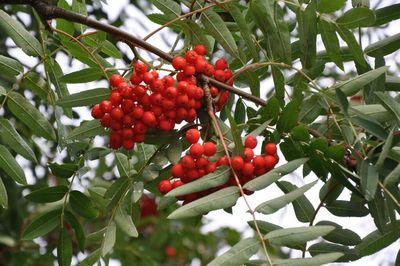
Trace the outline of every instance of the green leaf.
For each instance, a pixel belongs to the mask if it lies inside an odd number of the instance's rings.
[[[144,143],[147,144],[159,145],[164,144],[169,144],[175,141],[181,137],[180,133],[176,131],[172,131],[166,132],[158,130],[149,130],[146,134]]]
[[[344,7],[346,1],[344,0],[334,0],[336,1],[328,0],[320,0],[318,4],[318,12],[323,13],[331,13],[340,9]]]
[[[5,173],[18,183],[23,185],[27,185],[27,183],[24,171],[6,147],[2,145],[0,145],[0,169],[3,169]]]
[[[36,73],[32,72],[27,72],[24,76],[22,80],[22,86],[27,89],[28,89],[42,99],[50,103],[50,99],[54,99],[55,97],[53,91],[47,91],[47,88],[46,81],[42,78]]]
[[[313,206],[309,200],[303,195],[301,195],[296,199],[292,202],[296,217],[300,222],[310,222],[313,218],[315,214],[315,211]],[[281,182],[276,182],[277,186],[284,192],[286,193],[290,193],[298,189],[297,186],[285,181],[279,181]]]
[[[362,242],[355,247],[356,251],[363,256],[367,256],[375,253],[383,249],[393,243],[393,242],[397,241],[400,236],[400,230],[396,229],[393,229],[392,224],[386,225],[387,229],[383,234],[378,230],[372,232],[362,239]],[[399,221],[396,221],[395,228],[398,228],[399,224]]]
[[[384,182],[384,186],[391,186],[397,184],[400,178],[400,164],[399,164],[385,177]]]
[[[227,166],[221,166],[214,172],[206,175],[192,182],[183,185],[172,190],[164,196],[169,197],[173,197],[190,194],[190,193],[202,191],[225,184],[228,180],[230,176],[231,172],[230,168]]]
[[[55,229],[59,224],[60,226],[60,219],[61,211],[62,210],[58,209],[57,210],[53,210],[36,216],[33,219],[26,227],[23,233],[22,238],[24,240],[32,240],[38,237],[43,236]]]
[[[251,238],[247,238],[243,239],[232,247],[232,248],[223,254],[217,257],[207,265],[210,266],[223,266],[240,265],[244,264],[247,260],[259,250],[260,246],[260,240],[255,237]]]
[[[285,259],[287,260],[275,260],[273,263],[274,266],[317,266],[324,265],[328,263],[334,262],[344,255],[343,253],[337,252],[332,252],[334,253],[330,253],[317,255],[311,258]]]
[[[116,227],[114,223],[111,223],[107,228],[107,229],[105,232],[101,250],[102,257],[108,254],[112,249],[114,246],[116,238]]]
[[[335,227],[335,229],[327,235],[323,236],[324,239],[331,242],[345,245],[349,246],[353,246],[358,244],[362,241],[361,240],[360,236],[354,232],[348,229],[343,229],[341,225],[335,223],[330,221],[321,221],[316,224],[317,225],[330,225]]]
[[[60,164],[56,163],[49,163],[49,165],[48,165],[52,172],[55,176],[67,179],[71,177],[79,168],[79,167],[77,164],[71,163]]]
[[[201,18],[203,24],[206,31],[219,42],[226,51],[234,57],[239,58],[238,48],[231,33],[222,19],[218,14],[213,11],[209,9],[209,10],[203,12]]]
[[[384,56],[392,53],[400,49],[400,34],[395,34],[395,35],[388,37],[376,42],[369,45],[364,49],[364,51],[368,56],[375,57]]]
[[[171,143],[168,148],[167,151],[167,155],[168,159],[172,164],[176,164],[179,163],[181,156],[183,148],[182,145],[182,141],[178,140],[176,141]]]
[[[108,188],[104,195],[104,198],[109,199],[107,198],[111,198],[117,194],[117,192],[127,186],[129,182],[129,179],[126,177],[121,177],[114,181]]]
[[[179,208],[170,214],[167,218],[170,219],[178,219],[190,217],[199,215],[214,210],[227,208],[233,206],[236,202],[240,195],[239,190],[236,186],[225,188],[211,194],[189,203]]]
[[[400,108],[398,102],[393,98],[385,93],[383,92],[375,92],[375,94],[377,97],[377,98],[382,105],[397,118],[398,122],[400,122]]]
[[[49,140],[56,140],[56,136],[54,130],[52,126],[46,118],[28,101],[20,94],[15,92],[9,92],[8,102],[7,100],[8,107],[14,116],[15,116],[19,119],[25,124],[37,135],[45,138]]]
[[[357,114],[357,116],[355,116],[351,117],[351,121],[355,124],[360,126],[370,133],[382,139],[386,139],[388,134],[387,132],[380,123],[373,119],[373,118],[366,115],[361,114],[357,112],[353,112]]]
[[[360,256],[356,254],[356,252],[352,249],[346,246],[336,244],[321,242],[313,245],[308,248],[308,252],[314,257],[320,254],[324,254],[334,252],[340,252],[344,254],[344,256],[339,258],[334,262],[345,262],[354,261],[360,258]]]
[[[351,52],[354,59],[358,64],[364,67],[366,66],[366,63],[362,49],[355,38],[354,34],[348,29],[344,27],[339,26],[338,24],[334,24],[336,28],[337,31],[341,37],[346,43],[348,47]]]
[[[81,70],[70,73],[65,75],[60,78],[60,81],[63,82],[71,84],[80,83],[85,83],[98,80],[102,77],[103,73],[99,68],[87,68]]]
[[[336,23],[340,24],[340,26],[343,26],[348,28],[367,27],[373,25],[375,21],[375,15],[373,11],[366,7],[357,7],[349,10],[336,20]]]
[[[54,202],[62,199],[66,193],[67,193],[68,189],[66,186],[62,185],[61,186],[47,187],[38,189],[25,196],[26,199],[33,202],[41,203]]]
[[[261,190],[262,189],[270,185],[278,180],[285,175],[291,173],[306,162],[308,161],[308,158],[301,158],[289,162],[286,164],[278,167],[263,175],[256,178],[245,184],[243,188],[253,191]]]
[[[115,153],[116,157],[116,162],[119,174],[120,174],[120,177],[128,177],[133,176],[131,175],[135,173],[135,170],[132,163],[125,154],[119,152]]]
[[[78,246],[81,251],[84,251],[85,245],[85,237],[83,229],[79,221],[78,220],[74,215],[74,214],[68,211],[65,211],[64,216],[66,220],[72,227],[75,233],[76,241],[77,239]]]
[[[1,206],[6,209],[8,208],[8,196],[7,191],[3,182],[1,178],[0,179],[0,206]]]
[[[378,104],[364,104],[362,105],[352,106],[352,107],[349,111],[350,115],[354,115],[354,113],[360,113],[368,116],[381,123],[387,122],[394,119],[390,112],[385,109],[382,105]]]
[[[120,206],[117,210],[116,213],[115,220],[120,229],[127,235],[131,237],[138,237],[138,233],[136,228],[132,220],[132,217],[127,214]]]
[[[87,121],[83,121],[79,126],[71,131],[68,136],[67,139],[72,140],[82,140],[82,139],[94,137],[100,135],[106,135],[106,131],[102,126],[99,120],[95,119],[93,120]]]
[[[354,95],[361,90],[365,86],[377,79],[378,77],[382,75],[386,72],[388,68],[385,66],[386,67],[381,67],[367,72],[354,78],[350,79],[346,81],[335,85],[328,90],[333,93],[333,90],[338,89],[340,89],[346,96],[350,96]]]
[[[277,122],[277,130],[280,132],[290,132],[291,129],[296,126],[298,121],[299,107],[300,106],[298,101],[294,100],[291,101],[291,102],[286,105],[281,114]]]
[[[15,43],[19,47],[23,50],[26,54],[34,56],[42,56],[43,52],[40,44],[38,40],[34,38],[34,36],[28,32],[22,24],[8,15],[7,13],[0,9],[0,27],[5,35],[10,37]]]
[[[292,228],[282,229],[275,230],[265,235],[265,237],[271,245],[283,246],[301,244],[314,239],[320,236],[323,236],[329,233],[336,228],[332,226],[310,226],[308,227],[296,227]]]
[[[334,27],[331,23],[321,19],[318,23],[320,34],[327,53],[329,57],[340,69],[344,70],[343,62],[342,57],[340,53],[340,47],[338,38],[335,30]],[[326,0],[331,3],[337,1]]]
[[[94,206],[91,200],[86,195],[79,191],[75,190],[74,190],[70,192],[69,197],[69,203],[72,209],[78,214],[84,217],[91,219],[95,218],[98,216],[99,212]]]
[[[384,143],[382,149],[381,153],[379,155],[378,159],[375,164],[378,170],[381,170],[383,165],[384,165],[385,160],[387,157],[388,156],[393,144],[394,133],[395,131],[395,127],[393,127],[391,131],[389,133],[388,137]]]
[[[87,17],[87,14],[86,5],[85,1],[77,0],[73,0],[72,3],[72,11],[76,13],[84,16]],[[81,33],[84,33],[87,27],[87,26],[81,23],[74,23],[75,28]]]
[[[396,20],[400,18],[400,4],[392,4],[394,5],[389,5],[375,10],[376,20],[374,24],[372,26],[376,27],[390,22],[391,21]]]
[[[170,0],[152,0],[151,2],[161,11],[165,14],[173,18],[176,17],[180,16],[181,12],[181,9],[179,4],[174,1]]]
[[[292,202],[301,196],[304,196],[304,193],[317,183],[317,181],[313,182],[305,185],[299,188],[295,189],[288,193],[282,196],[266,201],[262,203],[256,207],[255,211],[258,212],[265,214],[270,214],[275,212]]]
[[[375,196],[375,192],[376,192],[379,179],[379,173],[377,167],[374,165],[368,160],[363,160],[360,167],[360,173],[361,181],[360,179],[361,188],[364,194],[366,199],[369,201],[373,200]]]
[[[79,264],[79,266],[92,266],[96,264],[96,262],[98,262],[101,256],[101,248],[98,249],[94,251],[82,261]]]
[[[298,31],[299,38],[301,49],[300,48],[301,56],[300,58],[303,68],[308,69],[314,65],[316,61],[316,50],[317,24],[316,5],[316,1],[310,1],[304,11],[300,9],[297,11]]]
[[[226,10],[228,10],[237,24],[241,33],[241,36],[243,39],[247,48],[251,54],[252,58],[254,58],[256,62],[257,60],[258,62],[259,56],[256,47],[254,43],[255,43],[251,34],[251,30],[247,22],[246,21],[244,16],[240,9],[237,5],[236,3],[231,2],[229,3],[221,5],[224,6]]]
[[[182,29],[185,34],[185,36],[189,39],[189,43],[193,45],[202,44],[206,47],[207,51],[213,51],[213,47],[206,35],[205,32],[195,21],[191,20],[184,20],[182,24]],[[165,22],[161,24],[161,25],[165,24]],[[171,25],[175,25],[174,23]]]
[[[235,111],[234,113],[234,117],[236,124],[244,124],[246,119],[246,108],[244,104],[242,99],[240,97],[236,103]]]
[[[67,230],[63,228],[60,232],[57,249],[57,255],[58,265],[63,266],[67,266],[71,265],[72,255],[72,243],[69,235]]]
[[[331,213],[337,216],[342,217],[363,217],[369,214],[369,212],[367,208],[363,205],[362,204],[351,201],[335,200],[337,201],[334,201],[330,204],[326,206],[327,210]]]
[[[21,155],[27,159],[33,161],[33,162],[37,162],[36,156],[31,148],[26,142],[19,134],[9,120],[8,120],[4,118],[0,118],[0,134],[1,138],[6,145],[17,153]]]
[[[19,74],[23,72],[23,67],[18,61],[8,57],[1,55],[0,56],[0,72],[3,74],[12,76],[16,76]]]
[[[234,153],[237,154],[243,154],[244,148],[242,140],[240,136],[240,132],[239,131],[235,120],[232,116],[230,110],[227,108],[225,108],[225,112],[230,124],[231,129],[231,133],[233,137],[233,141],[235,145]]]

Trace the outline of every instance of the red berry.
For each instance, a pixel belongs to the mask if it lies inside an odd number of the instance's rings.
[[[276,164],[276,160],[274,156],[270,155],[266,155],[264,158],[265,164],[265,166],[268,170],[273,169]]]
[[[259,176],[264,174],[268,171],[267,170],[266,168],[256,168],[254,171],[254,175],[258,177]]]
[[[111,118],[110,114],[105,114],[101,119],[100,121],[102,126],[105,127],[110,127],[111,125],[112,118]]]
[[[139,86],[135,86],[133,89],[133,93],[136,95],[138,96],[136,97],[142,97],[146,95],[146,91],[147,91],[145,87],[141,85],[137,85]]]
[[[192,157],[197,158],[201,157],[203,155],[204,151],[204,149],[202,145],[197,143],[196,143],[192,145],[191,146],[189,150],[189,153]]]
[[[116,74],[113,74],[109,79],[110,84],[112,87],[116,87],[122,82],[124,82],[124,78],[120,75]]]
[[[112,103],[109,101],[105,100],[101,102],[100,105],[101,110],[105,113],[107,113],[111,112],[112,108]]]
[[[264,157],[259,155],[259,156],[254,157],[253,162],[253,164],[256,169],[260,168],[264,168],[265,166],[265,162]]]
[[[189,63],[193,63],[195,62],[197,57],[198,57],[198,55],[195,51],[191,50],[187,52],[185,56],[186,62]]]
[[[193,129],[190,129],[186,132],[185,137],[186,139],[189,143],[193,144],[198,142],[200,138],[200,133],[197,129],[191,128]]]
[[[126,114],[132,111],[132,110],[134,106],[134,102],[132,100],[126,99],[122,101],[121,108],[125,114]]]
[[[210,89],[210,93],[213,98],[217,97],[217,96],[219,92],[218,88],[217,88],[213,86],[211,86]]]
[[[244,142],[246,148],[254,149],[257,145],[257,140],[255,136],[251,135],[250,135],[246,137],[245,142],[245,144]]]
[[[254,155],[254,153],[252,149],[246,147],[244,150],[244,154],[245,158],[244,157],[245,162],[249,162],[253,159]]]
[[[110,113],[112,119],[115,120],[119,121],[123,119],[124,113],[121,108],[117,107],[115,107],[115,109],[114,107]]]
[[[242,170],[242,174],[249,177],[253,175],[254,173],[254,167],[252,163],[247,162],[245,163],[244,164]]]
[[[122,128],[121,136],[122,134],[122,138],[127,139],[131,139],[133,137],[134,133],[132,128],[124,128],[123,130]]]
[[[113,106],[117,106],[121,104],[122,100],[122,97],[120,93],[118,92],[112,92],[110,96],[110,97],[109,101],[111,102]]]
[[[134,68],[136,73],[140,74],[144,74],[147,70],[147,68],[146,64],[145,64],[142,62],[138,61],[135,65]]]
[[[155,80],[151,83],[150,87],[153,92],[160,92],[164,91],[165,85],[164,87],[164,82],[161,80]]]
[[[171,100],[164,98],[163,99],[161,105],[162,109],[166,111],[169,111],[175,108],[175,102]]]
[[[151,106],[150,111],[154,113],[155,117],[157,118],[162,115],[163,111],[162,107],[159,105],[152,105],[152,108]]]
[[[265,149],[265,153],[268,155],[275,155],[277,153],[277,149],[276,144],[272,143],[267,143],[264,148]]]
[[[199,44],[195,46],[193,50],[194,50],[197,54],[202,56],[206,54],[206,47],[203,45],[201,44]]]
[[[206,173],[212,173],[216,170],[217,166],[216,163],[212,162],[213,163],[209,163],[206,168]]]
[[[126,150],[132,150],[134,147],[134,141],[130,139],[128,140],[123,140],[122,145]]]
[[[220,157],[217,161],[216,164],[217,167],[223,165],[229,165],[229,161],[227,157],[225,156]]]
[[[215,71],[214,76],[216,80],[223,82],[225,81],[225,72],[222,70],[219,69]]]
[[[207,167],[207,166],[209,163],[209,162],[206,158],[202,157],[201,157],[197,159],[196,162],[196,167],[197,169],[201,169]],[[196,145],[195,143],[194,145]]]
[[[162,93],[152,93],[150,96],[150,100],[153,105],[161,105],[163,98],[161,94]]]
[[[170,191],[172,190],[172,185],[169,180],[164,180],[159,183],[158,188],[160,192],[160,193],[165,194],[166,194]]]
[[[112,131],[110,135],[110,147],[114,149],[117,149],[121,147],[122,143],[122,138],[119,132],[115,131]]]
[[[215,69],[220,70],[224,70],[228,67],[228,63],[227,62],[224,58],[221,58],[217,60],[215,64]]]
[[[147,111],[143,113],[142,119],[143,123],[149,127],[153,128],[154,127],[157,125],[157,121],[155,116],[153,112],[149,111]]]
[[[172,184],[172,188],[174,189],[183,185],[185,184],[180,180],[174,180]]]
[[[192,65],[186,65],[183,71],[183,72],[186,76],[190,76],[195,74],[196,70],[196,68]]]
[[[174,125],[170,120],[166,119],[162,119],[161,121],[160,119],[159,126],[160,130],[165,131],[169,131],[173,129],[173,125]]]
[[[134,123],[134,122],[133,118],[129,115],[124,115],[123,119],[122,120],[123,125],[126,127],[131,127]]]
[[[176,164],[175,166],[174,164],[171,170],[171,174],[175,177],[179,178],[183,177],[185,173],[183,168],[181,164]]]
[[[133,141],[139,143],[144,142],[145,136],[145,134],[140,134],[142,135],[136,135],[134,136]]]
[[[181,163],[183,167],[187,169],[191,169],[195,168],[195,162],[192,157],[193,156],[187,155],[186,155],[181,159]]]
[[[238,171],[242,169],[244,164],[244,160],[243,159],[241,156],[234,156],[231,160],[231,165],[234,170]]]
[[[187,103],[188,105],[189,99],[188,95],[184,94],[185,95],[178,95],[177,99],[176,97],[176,102],[178,106],[185,107],[186,107]]]
[[[195,99],[199,100],[203,98],[204,94],[203,88],[202,90],[200,87],[197,87],[195,93]]]
[[[207,64],[205,67],[204,71],[203,73],[207,76],[213,76],[215,71],[214,66],[210,64]]]
[[[149,85],[150,84],[154,81],[154,77],[152,73],[151,72],[147,72],[143,74],[143,81],[147,84]]]
[[[196,59],[195,63],[194,61],[194,67],[195,65],[196,72],[201,73],[203,73],[206,67],[207,63],[207,61],[203,58],[205,57],[198,56]]]
[[[133,95],[134,94],[133,92],[133,88],[130,86],[125,86],[121,88],[120,92],[122,97],[126,99],[130,99]]]
[[[139,106],[134,106],[136,107],[133,107],[131,114],[133,118],[137,119],[141,119],[144,113],[144,112],[143,108]]]
[[[172,86],[170,87],[169,87],[165,90],[164,95],[166,98],[171,99],[175,99],[178,94],[178,89]]]
[[[195,109],[194,108],[190,108],[192,109],[189,109],[187,114],[186,121],[190,123],[194,122],[194,121],[196,118],[197,114]]]
[[[186,109],[182,107],[178,107],[180,108],[177,108],[176,113],[176,120],[184,121],[182,120],[186,119],[188,113]]]
[[[141,74],[133,73],[130,78],[131,83],[135,85],[139,85],[143,80],[143,76]]]
[[[162,80],[164,84],[164,87],[169,87],[174,85],[174,81],[175,82],[173,77],[169,76],[164,76]]]
[[[172,66],[177,70],[182,70],[184,69],[186,65],[186,61],[185,58],[178,56],[179,57],[174,57],[172,61]]]
[[[207,156],[214,156],[217,150],[216,145],[212,142],[207,142],[203,144],[204,150],[204,155]]]
[[[121,121],[113,120],[112,119],[110,126],[110,128],[114,130],[118,130],[122,129],[123,125]]]
[[[96,119],[100,119],[104,116],[104,112],[101,109],[99,104],[97,104],[92,108],[91,113],[92,117]]]

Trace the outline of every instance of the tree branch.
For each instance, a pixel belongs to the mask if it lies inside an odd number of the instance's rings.
[[[171,62],[173,58],[170,54],[166,53],[158,48],[135,36],[110,24],[104,23],[94,19],[50,5],[46,2],[42,0],[5,0],[1,3],[14,5],[23,4],[32,6],[44,20],[58,19],[64,19],[68,21],[83,24],[98,30],[100,30],[117,37],[122,40],[125,40],[154,54],[167,61]],[[222,89],[224,89],[262,106],[266,105],[265,101],[257,97],[238,89],[201,74],[197,76],[204,81]]]

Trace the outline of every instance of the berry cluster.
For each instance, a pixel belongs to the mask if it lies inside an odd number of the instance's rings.
[[[189,129],[186,133],[186,139],[191,145],[188,151],[188,154],[181,158],[180,162],[172,167],[171,172],[173,178],[170,180],[164,180],[159,183],[159,190],[162,194],[166,194],[173,189],[187,183],[189,183],[215,171],[220,166],[224,165],[231,166],[231,175],[228,181],[222,186],[195,193],[190,194],[176,198],[179,200],[184,200],[184,204],[205,196],[216,191],[229,186],[236,186],[237,184],[234,176],[234,172],[242,185],[257,177],[266,173],[275,167],[279,160],[277,153],[277,146],[273,143],[269,143],[264,146],[265,155],[255,155],[254,150],[257,145],[257,139],[251,135],[246,138],[244,144],[245,147],[243,156],[236,155],[229,160],[226,155],[218,157],[216,144],[212,142],[205,142],[202,144],[198,143],[200,136],[200,132],[196,129]],[[253,192],[244,190],[247,195]]]
[[[145,63],[137,62],[134,66],[134,71],[128,82],[121,75],[111,75],[109,82],[113,89],[109,98],[94,106],[91,113],[94,118],[99,119],[103,127],[111,128],[110,139],[110,147],[114,149],[124,148],[128,150],[133,149],[136,142],[143,142],[148,130],[157,128],[163,131],[172,131],[176,125],[184,121],[191,123],[197,118],[197,110],[201,107],[203,102],[204,90],[197,85],[196,73],[203,73],[208,76],[212,76],[219,81],[232,83],[232,74],[225,59],[217,59],[215,66],[208,64],[204,56],[206,50],[203,45],[197,45],[194,49],[187,52],[185,57],[173,57],[172,66],[177,70],[176,79],[170,75],[159,78],[157,71],[149,71]],[[214,86],[209,89],[216,102],[217,110],[220,110],[229,98],[229,92],[225,91],[221,93]]]

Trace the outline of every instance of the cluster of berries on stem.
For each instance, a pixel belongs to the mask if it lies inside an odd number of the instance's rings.
[[[250,135],[245,139],[244,146],[245,146],[243,155],[235,155],[229,159],[226,155],[219,155],[216,143],[209,141],[199,144],[200,136],[200,132],[196,129],[189,129],[186,133],[186,139],[191,145],[186,155],[182,157],[178,164],[173,165],[171,172],[172,177],[168,180],[162,180],[159,184],[159,190],[163,195],[174,189],[185,184],[192,182],[208,174],[215,172],[218,167],[225,165],[231,167],[230,177],[226,183],[221,186],[194,193],[189,194],[177,197],[178,200],[183,200],[183,205],[192,201],[227,187],[232,186],[238,186],[234,174],[238,177],[241,185],[243,185],[257,177],[262,175],[273,169],[279,160],[277,153],[277,146],[273,143],[267,143],[264,147],[265,155],[255,155],[254,150],[257,145],[257,140],[255,136]],[[245,190],[246,195],[253,192]]]

